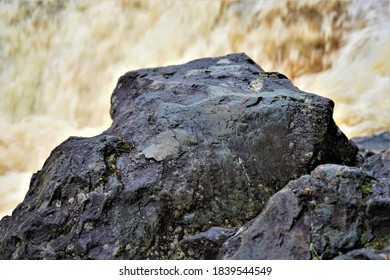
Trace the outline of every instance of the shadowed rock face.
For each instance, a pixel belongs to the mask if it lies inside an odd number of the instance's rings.
[[[201,59],[182,65],[148,69],[129,72],[120,78],[112,96],[111,114],[113,125],[102,134],[91,138],[70,138],[53,150],[42,169],[34,175],[25,199],[14,211],[11,217],[4,217],[0,223],[0,259],[151,259],[192,258],[187,250],[188,246],[180,246],[182,240],[213,227],[235,228],[258,216],[271,195],[282,188],[287,182],[309,172],[322,163],[356,165],[357,147],[338,129],[332,118],[333,102],[329,99],[300,91],[282,74],[265,72],[245,54],[233,54],[222,57]],[[293,198],[291,193],[286,199]]]

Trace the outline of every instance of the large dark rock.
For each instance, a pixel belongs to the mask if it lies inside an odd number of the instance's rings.
[[[102,134],[91,138],[71,138],[53,150],[42,169],[34,175],[25,199],[13,212],[12,216],[3,218],[0,223],[0,259],[163,259],[189,256],[185,246],[180,246],[181,241],[213,227],[235,228],[256,217],[270,197],[289,181],[309,172],[318,165],[329,162],[350,165],[356,164],[357,147],[337,127],[332,118],[334,103],[329,99],[300,91],[282,74],[265,72],[244,54],[232,54],[224,57],[200,59],[183,65],[132,71],[120,78],[112,96],[111,115],[113,119],[112,126]],[[287,199],[292,199],[295,194],[289,193]]]
[[[269,202],[260,215],[240,229],[236,235],[225,242],[220,251],[219,258],[226,259],[330,259],[357,248],[373,248],[380,249],[390,245],[390,199],[389,195],[390,183],[390,149],[370,158],[366,164],[360,168],[330,164],[318,166],[310,175],[305,175],[298,179],[290,182],[287,186],[270,198]],[[369,250],[355,251],[357,258],[374,258],[375,253]],[[352,253],[339,259],[350,258],[356,256]]]

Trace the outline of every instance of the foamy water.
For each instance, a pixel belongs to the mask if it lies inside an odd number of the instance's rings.
[[[366,135],[383,130],[389,130],[390,110],[390,7],[388,1],[263,1],[238,2],[224,1],[56,1],[33,2],[0,1],[0,129],[0,217],[10,212],[22,199],[27,190],[31,173],[40,169],[52,149],[71,135],[90,136],[98,134],[110,125],[109,110],[111,94],[119,77],[129,70],[180,63],[202,57],[223,55],[234,52],[245,52],[267,71],[277,71],[286,74],[300,89],[332,98],[336,102],[335,115],[336,122],[348,136]]]

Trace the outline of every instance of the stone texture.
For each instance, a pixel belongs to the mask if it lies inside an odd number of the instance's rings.
[[[371,177],[376,179],[376,180],[371,189],[370,198],[367,203],[366,213],[370,220],[372,229],[375,235],[382,236],[390,235],[390,178],[390,148],[383,152],[368,158],[362,167]]]
[[[380,251],[374,252],[373,250],[367,249],[360,249],[354,250],[343,255],[336,257],[335,260],[390,260],[390,247]]]
[[[182,65],[131,71],[120,78],[112,96],[111,105],[112,126],[100,135],[89,138],[72,137],[53,150],[42,169],[34,175],[25,199],[13,212],[12,216],[3,218],[0,223],[0,259],[162,259],[186,257],[190,255],[182,242],[213,227],[235,228],[241,226],[258,215],[270,197],[289,181],[309,172],[319,164],[330,163],[353,165],[357,163],[357,148],[336,126],[332,117],[334,104],[331,100],[298,90],[283,74],[265,72],[245,54],[233,54],[222,57],[200,59]],[[280,201],[286,204],[302,205],[293,191],[284,191]],[[280,220],[288,227],[299,215],[299,211]],[[315,246],[321,251],[323,243],[316,241]],[[276,232],[285,231],[282,224]],[[291,235],[290,244],[296,242]],[[279,207],[274,211],[286,211]],[[306,252],[301,258],[308,258]]]
[[[373,135],[353,138],[353,141],[357,144],[359,149],[359,153],[361,153],[366,158],[390,148],[390,131],[384,131],[386,132],[381,132]]]
[[[389,199],[390,179],[389,173],[390,167],[390,149],[368,159],[362,168],[350,167],[332,164],[318,166],[310,175],[305,175],[298,179],[290,182],[287,186],[270,198],[269,202],[260,215],[240,229],[239,233],[227,240],[222,247],[219,254],[219,258],[224,259],[331,259],[356,248],[382,246],[390,245],[390,216]],[[359,256],[363,252],[367,258],[371,258],[371,251],[358,251]]]
[[[220,248],[225,241],[236,233],[237,229],[229,229],[217,227],[213,227],[208,230],[195,235],[189,236],[183,239],[178,250],[174,255],[179,256],[183,253],[183,257],[187,259],[196,259],[211,260],[216,259]]]

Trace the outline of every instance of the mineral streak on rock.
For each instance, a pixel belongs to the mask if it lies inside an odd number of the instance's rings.
[[[232,54],[223,57],[199,59],[182,65],[131,71],[120,78],[111,98],[112,126],[100,135],[90,138],[70,138],[53,150],[42,169],[34,175],[24,201],[8,216],[0,221],[0,259],[152,259],[190,258],[191,254],[185,245],[195,235],[215,227],[232,228],[239,227],[257,216],[271,196],[291,180],[309,172],[321,163],[356,165],[357,148],[336,126],[332,117],[334,104],[331,100],[298,90],[283,74],[265,72],[245,54]],[[282,218],[280,227],[274,232],[283,232],[291,226],[304,227],[295,223],[301,214],[302,201],[297,198],[297,191],[285,190],[276,198],[282,203],[275,211],[288,211],[283,206],[292,202],[296,211]],[[313,241],[318,250],[324,250],[324,240]],[[292,235],[288,242],[291,246],[297,242]],[[302,253],[302,259],[310,256],[306,253]]]

